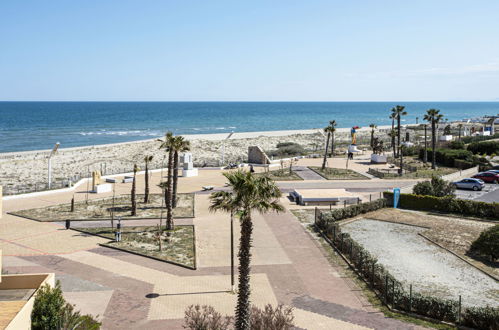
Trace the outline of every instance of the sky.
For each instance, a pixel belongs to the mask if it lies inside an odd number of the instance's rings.
[[[0,100],[37,101],[45,100],[78,101],[499,101],[499,1],[495,0],[347,1],[286,0],[258,1],[190,1],[65,0],[36,1],[0,0]]]

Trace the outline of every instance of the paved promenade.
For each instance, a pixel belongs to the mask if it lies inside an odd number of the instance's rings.
[[[192,304],[209,304],[224,314],[233,314],[236,296],[230,292],[230,223],[228,214],[208,212],[209,194],[196,194],[196,218],[190,220],[196,227],[196,241],[198,270],[189,270],[165,263],[99,246],[105,239],[65,229],[58,223],[42,223],[5,214],[14,210],[68,203],[74,192],[65,192],[4,201],[4,213],[0,223],[0,246],[4,255],[4,269],[9,272],[55,272],[62,285],[66,298],[84,313],[97,314],[102,321],[104,329],[182,329],[182,320],[186,307]],[[281,303],[294,307],[295,325],[302,329],[417,329],[412,325],[388,318],[371,307],[356,285],[344,276],[343,266],[331,265],[320,245],[290,212],[277,214],[254,215],[255,227],[252,254],[252,303],[258,306]],[[223,187],[225,181],[219,170],[200,171],[200,177],[179,179],[180,192],[195,192],[205,185]],[[131,184],[116,184],[116,193],[129,193]],[[152,192],[160,192],[156,185],[160,179],[160,172],[152,175]],[[74,194],[78,201],[86,198],[85,187],[79,187]],[[142,189],[143,176],[138,178],[138,192]],[[343,188],[352,183],[343,182]],[[90,193],[89,198],[98,197]],[[240,237],[236,231],[236,240]]]

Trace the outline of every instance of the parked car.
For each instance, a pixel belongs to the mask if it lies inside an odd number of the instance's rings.
[[[459,181],[453,182],[453,185],[458,189],[471,189],[475,191],[480,191],[484,188],[485,184],[483,180],[472,178],[466,178]]]
[[[499,183],[499,174],[494,173],[490,172],[482,172],[473,176],[472,178],[474,178],[482,180],[486,183],[495,183],[495,184]]]
[[[499,170],[493,170],[495,169],[491,170],[487,170],[486,172],[491,172],[497,174],[499,174]]]

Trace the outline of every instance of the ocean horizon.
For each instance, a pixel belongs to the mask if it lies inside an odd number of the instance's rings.
[[[445,118],[450,121],[499,114],[499,102],[236,102],[232,101],[170,102],[147,101],[141,102],[81,101],[25,101],[0,101],[0,152],[12,152],[45,149],[52,148],[56,142],[60,142],[63,148],[135,141],[160,137],[169,130],[177,134],[208,134],[215,133],[296,130],[318,128],[326,126],[329,120],[337,120],[338,127],[365,126],[374,123],[379,126],[392,124],[389,118],[390,109],[397,104],[404,105],[409,115],[403,117],[403,124],[416,123],[416,117],[421,122],[426,110],[430,108],[440,109]]]

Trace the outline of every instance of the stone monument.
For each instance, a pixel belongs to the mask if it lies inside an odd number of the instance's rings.
[[[97,193],[111,192],[112,190],[112,185],[108,183],[103,183],[103,180],[102,180],[100,171],[93,171],[92,174],[92,192]]]
[[[373,140],[373,152],[371,156],[371,163],[376,164],[386,164],[387,162],[387,156],[383,154],[383,149],[384,149],[383,145],[383,141],[376,137]]]
[[[198,169],[193,167],[192,154],[193,153],[187,152],[182,155],[180,160],[183,164],[182,175],[182,177],[190,177],[197,176],[198,174]]]

